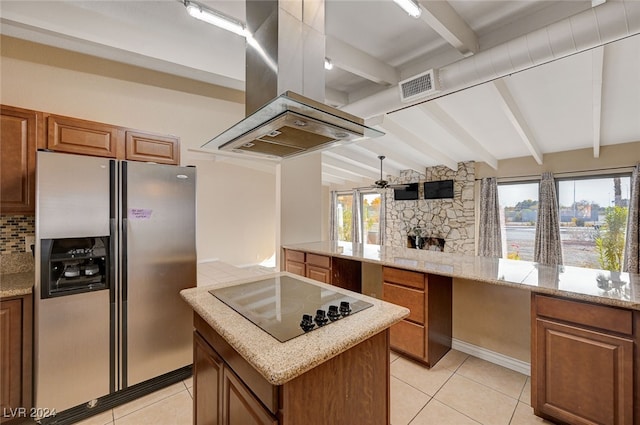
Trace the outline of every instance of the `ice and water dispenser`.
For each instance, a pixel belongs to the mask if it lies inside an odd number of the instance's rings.
[[[42,239],[41,244],[41,298],[48,298],[105,289],[109,288],[110,277],[109,236],[90,237],[55,239]]]

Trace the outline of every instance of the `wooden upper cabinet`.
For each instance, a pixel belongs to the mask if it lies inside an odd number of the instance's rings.
[[[151,162],[174,165],[178,165],[180,158],[180,151],[179,138],[174,136],[164,135],[158,135],[150,133],[135,131],[126,131],[126,153],[125,158],[129,160]]]
[[[38,126],[42,116],[39,112],[2,105],[0,115],[0,190],[1,196],[0,213],[14,213],[33,214],[35,210],[35,168],[37,143],[40,132]]]
[[[178,165],[180,161],[180,142],[178,137],[170,135],[162,135],[101,123],[74,118],[54,115],[47,115],[47,135],[45,148],[55,151],[68,153],[156,163]]]
[[[86,155],[114,158],[122,158],[124,150],[124,131],[119,127],[111,125],[67,117],[52,115],[47,116],[47,148],[54,151]]]

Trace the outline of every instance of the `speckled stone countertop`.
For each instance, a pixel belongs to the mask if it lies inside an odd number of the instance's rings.
[[[473,256],[422,250],[340,242],[314,242],[282,246],[284,248],[344,258],[429,273],[524,289],[532,291],[637,310],[640,310],[640,275],[568,266],[546,266],[534,262]]]
[[[282,272],[227,283],[186,289],[181,291],[181,295],[195,311],[268,381],[274,385],[281,385],[308,371],[396,323],[409,314],[409,309],[288,273]],[[299,336],[283,343],[280,342],[209,293],[210,289],[245,283],[279,275],[286,275],[369,302],[373,306],[336,322],[330,325]]]
[[[29,272],[0,274],[0,298],[28,295],[32,293],[32,289],[34,285],[35,276],[33,271]]]

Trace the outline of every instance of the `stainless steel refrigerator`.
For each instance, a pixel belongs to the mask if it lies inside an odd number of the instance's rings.
[[[196,286],[195,213],[196,168],[115,160],[42,151],[37,154],[36,261],[34,356],[34,405],[43,412],[100,409],[131,389],[138,389],[138,396],[145,387],[162,386],[164,377],[187,373],[192,360],[192,312],[178,294],[181,289]]]

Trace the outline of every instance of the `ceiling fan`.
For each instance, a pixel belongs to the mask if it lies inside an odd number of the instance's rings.
[[[357,188],[355,188],[359,190],[370,189],[399,189],[408,187],[408,184],[391,184],[386,180],[383,179],[383,161],[386,157],[382,155],[378,156],[378,158],[380,161],[380,179],[374,182],[374,184],[370,186]]]

